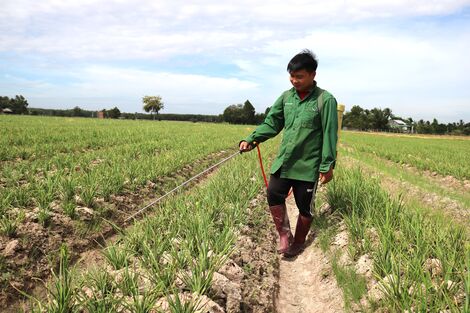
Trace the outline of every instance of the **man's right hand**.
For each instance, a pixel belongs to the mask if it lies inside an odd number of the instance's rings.
[[[239,150],[242,152],[247,152],[253,149],[253,146],[249,143],[245,141],[241,141],[239,145]]]

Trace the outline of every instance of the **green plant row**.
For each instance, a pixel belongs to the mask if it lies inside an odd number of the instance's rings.
[[[398,181],[404,181],[414,186],[419,188],[428,193],[437,194],[442,197],[445,197],[459,202],[466,207],[470,207],[470,193],[463,192],[461,188],[455,188],[453,185],[443,184],[441,180],[434,180],[424,175],[413,175],[411,171],[403,167],[397,163],[389,163],[383,162],[383,159],[378,156],[367,154],[361,152],[343,149],[340,152],[342,156],[347,156],[367,167],[374,171],[378,171]]]
[[[373,134],[350,132],[345,131],[341,135],[341,140],[347,145],[357,151],[373,154],[385,159],[402,164],[408,164],[421,170],[427,170],[438,173],[442,175],[450,175],[460,179],[470,179],[470,140],[466,139],[424,138],[408,136],[389,136]]]
[[[68,216],[74,217],[76,205],[81,205],[93,208],[98,198],[108,201],[112,195],[120,194],[125,191],[135,191],[149,183],[158,183],[159,178],[174,175],[174,172],[207,156],[212,153],[231,147],[235,148],[246,127],[229,125],[181,122],[168,122],[112,120],[18,116],[0,116],[0,218],[14,220],[18,219],[7,212],[13,207],[29,210],[38,206],[41,219],[46,220],[54,204]]]
[[[256,154],[252,153],[238,156],[223,165],[206,181],[190,190],[177,195],[158,206],[152,214],[122,232],[117,241],[102,249],[107,264],[87,270],[79,274],[71,270],[67,271],[68,279],[61,279],[58,274],[51,285],[60,287],[49,287],[48,298],[36,303],[35,310],[41,312],[155,312],[157,302],[166,301],[170,312],[195,312],[201,304],[200,295],[210,295],[210,288],[213,275],[229,256],[234,246],[234,242],[241,227],[247,223],[247,210],[250,201],[264,188]],[[262,147],[265,159],[274,154],[273,143]],[[258,207],[258,214],[263,214],[263,208]]]
[[[470,247],[468,239],[462,228],[451,223],[447,219],[423,213],[421,209],[404,205],[399,199],[392,198],[380,185],[378,179],[363,175],[359,169],[350,170],[339,167],[335,179],[329,186],[326,197],[336,212],[341,214],[349,235],[348,253],[355,261],[367,253],[373,260],[373,273],[384,295],[384,299],[369,298],[371,312],[381,307],[393,312],[438,312],[448,310],[452,312],[468,312],[470,303],[469,293],[470,289]],[[356,302],[361,297],[355,297]]]

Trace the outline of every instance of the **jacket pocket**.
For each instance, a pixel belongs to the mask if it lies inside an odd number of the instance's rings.
[[[302,127],[314,129],[321,128],[321,123],[320,114],[317,107],[316,103],[306,103],[306,104],[301,114],[301,123]]]

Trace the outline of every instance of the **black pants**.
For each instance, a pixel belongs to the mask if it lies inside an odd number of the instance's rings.
[[[292,188],[295,199],[295,201],[301,215],[308,217],[312,216],[312,210],[314,207],[316,188],[317,190],[317,182],[308,182],[299,180],[280,178],[280,170],[273,174],[271,174],[268,187],[267,199],[269,206],[284,204],[290,188]]]

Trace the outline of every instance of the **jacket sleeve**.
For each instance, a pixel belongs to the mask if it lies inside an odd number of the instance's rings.
[[[284,127],[284,100],[283,93],[275,102],[271,108],[268,114],[263,123],[258,126],[245,140],[246,141],[251,144],[255,141],[258,142],[263,142],[270,138],[275,137]]]
[[[335,98],[331,96],[327,98],[324,104],[323,109],[321,113],[321,117],[323,133],[322,158],[320,166],[319,171],[324,173],[328,172],[330,168],[334,168],[336,159],[336,147],[338,138],[337,137],[338,126],[337,111],[337,103]]]

